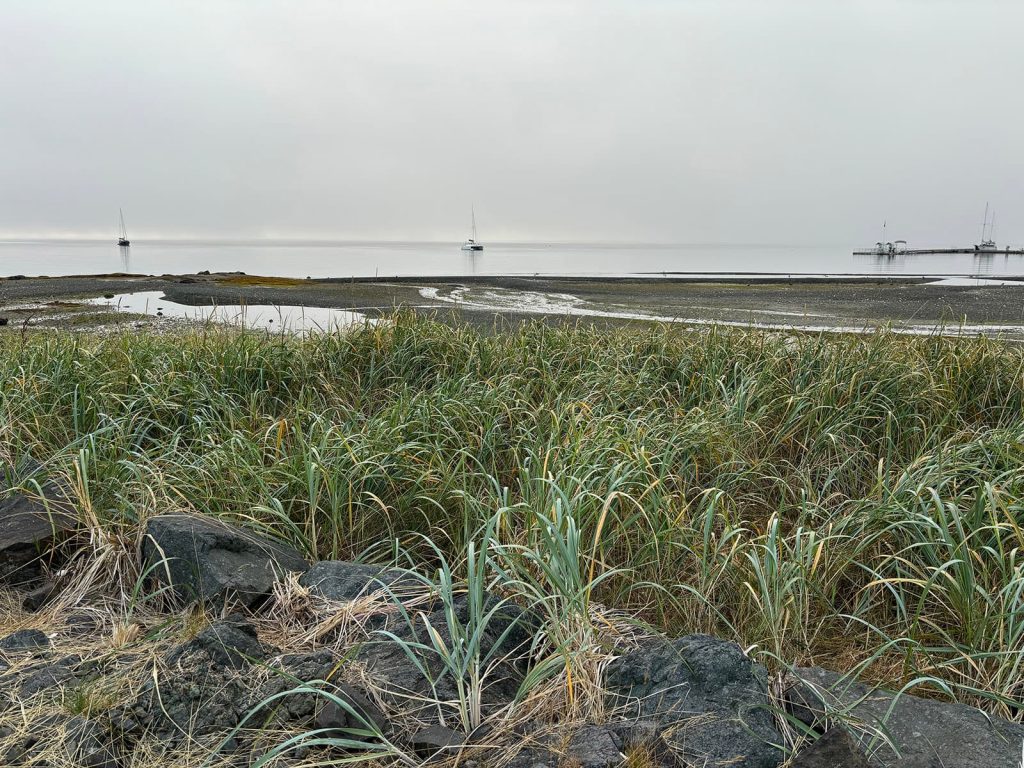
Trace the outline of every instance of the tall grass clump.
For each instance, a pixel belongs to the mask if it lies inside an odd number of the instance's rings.
[[[90,575],[84,588],[137,593],[134,551],[145,518],[168,511],[192,511],[231,519],[293,543],[313,558],[354,557],[396,543],[429,572],[474,562],[508,590],[531,599],[565,635],[545,639],[543,674],[577,681],[599,667],[602,649],[592,621],[595,608],[628,611],[670,632],[707,631],[735,639],[771,664],[815,663],[846,669],[866,662],[865,676],[895,686],[923,679],[967,702],[1016,718],[1022,712],[1024,638],[1024,354],[1018,346],[984,338],[778,333],[716,327],[700,330],[648,326],[613,329],[537,323],[487,332],[400,314],[350,332],[296,337],[214,329],[155,335],[0,335],[0,463],[21,467],[28,456],[44,464],[35,477],[64,477],[83,508],[83,547],[76,567]],[[464,727],[477,722],[488,660],[448,655],[446,663],[469,670]],[[486,543],[473,542],[490,525]]]

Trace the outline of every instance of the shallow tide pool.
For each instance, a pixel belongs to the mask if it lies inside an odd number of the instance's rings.
[[[280,305],[185,305],[168,300],[161,291],[116,294],[111,298],[90,299],[89,304],[108,307],[124,312],[237,325],[253,329],[283,330],[292,332],[329,331],[350,327],[372,321],[362,313],[345,309]]]

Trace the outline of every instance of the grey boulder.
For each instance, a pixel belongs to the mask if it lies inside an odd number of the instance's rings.
[[[236,600],[250,608],[255,608],[267,598],[276,582],[287,572],[307,570],[308,565],[299,552],[290,547],[225,522],[203,516],[182,514],[157,516],[148,520],[142,549],[144,563],[158,583],[170,586],[178,599],[185,602],[197,600],[223,602]]]
[[[1021,763],[1024,740],[1024,725],[989,715],[969,706],[926,699],[906,694],[899,695],[845,679],[840,674],[819,668],[798,668],[793,671],[789,696],[795,707],[797,716],[806,721],[821,722],[829,711],[844,710],[844,717],[854,717],[860,724],[856,738],[867,754],[869,764],[878,768],[961,768],[979,766],[1017,766]],[[885,740],[876,734],[885,734]]]
[[[810,746],[800,751],[792,763],[792,768],[870,768],[866,757],[855,739],[842,727],[833,727]]]
[[[299,584],[320,596],[334,601],[343,602],[351,601],[363,595],[386,588],[390,589],[402,585],[415,583],[415,579],[408,576],[398,569],[386,569],[381,566],[345,561],[321,561],[313,564],[299,579]]]
[[[641,647],[613,661],[608,667],[606,683],[613,705],[626,707],[626,715],[659,721],[664,739],[685,765],[706,768],[774,768],[783,762],[783,753],[776,745],[784,743],[769,706],[766,669],[746,657],[736,644],[705,635],[690,635],[672,641],[660,638],[644,642]]]
[[[0,639],[0,650],[5,652],[44,649],[50,647],[50,641],[46,634],[37,629],[26,629],[19,630]]]
[[[48,482],[41,487],[42,495],[32,495],[19,493],[0,501],[0,584],[20,585],[32,583],[40,578],[43,565],[54,549],[76,526],[75,510],[68,501],[66,495],[55,482]]]

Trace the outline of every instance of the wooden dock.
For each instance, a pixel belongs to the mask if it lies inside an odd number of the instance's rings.
[[[891,257],[896,256],[923,255],[954,254],[971,254],[979,256],[1012,255],[1024,255],[1024,248],[1007,248],[1001,249],[950,248],[909,249],[891,253],[880,253],[874,250],[853,250],[853,255],[863,256],[863,255]]]

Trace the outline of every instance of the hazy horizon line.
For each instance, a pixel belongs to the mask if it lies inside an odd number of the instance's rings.
[[[376,238],[332,236],[310,237],[280,236],[212,236],[191,235],[171,236],[132,236],[131,243],[222,244],[308,245],[306,246],[347,244],[384,245],[447,245],[463,243],[463,239],[415,238]],[[791,242],[763,241],[699,241],[653,241],[618,239],[593,240],[560,238],[556,239],[489,239],[480,241],[483,245],[576,246],[647,247],[666,248],[685,246],[716,247],[846,247],[850,243],[837,241]],[[110,243],[116,247],[116,236],[0,233],[0,244],[30,243]]]

